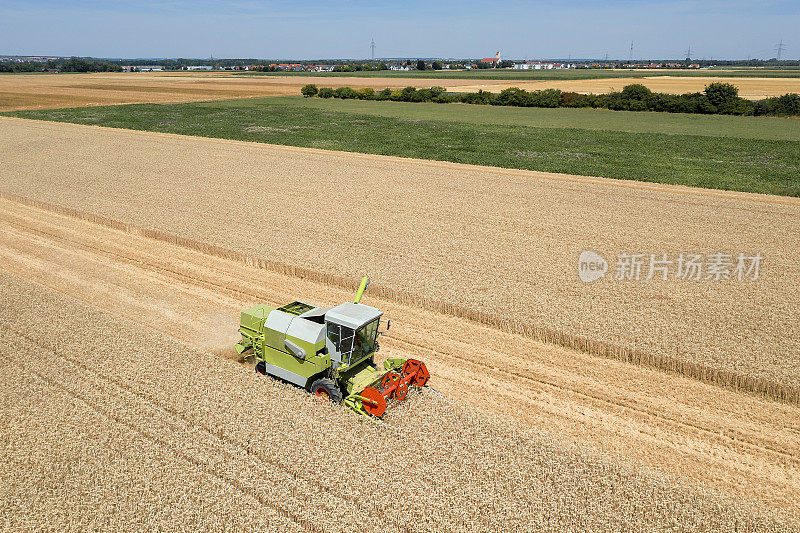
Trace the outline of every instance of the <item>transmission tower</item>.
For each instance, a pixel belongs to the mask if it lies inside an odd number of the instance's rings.
[[[633,59],[634,47],[634,43],[635,42],[631,41],[629,59],[629,63],[632,63]]]
[[[371,59],[374,60],[375,58],[375,45],[374,38],[372,38],[370,46],[371,50]]]
[[[686,53],[686,58],[691,58],[692,52],[691,46],[689,46]]]
[[[780,61],[782,53],[786,48],[782,41],[782,39],[780,42],[775,48],[777,54],[776,57],[777,60]]]

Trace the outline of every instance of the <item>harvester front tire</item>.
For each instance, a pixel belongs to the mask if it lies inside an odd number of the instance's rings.
[[[312,394],[322,399],[328,398],[332,403],[341,404],[343,399],[341,391],[335,382],[328,378],[321,378],[314,381],[311,386],[310,391]]]
[[[256,364],[255,368],[255,372],[260,375],[267,375],[266,366],[266,365],[264,361],[260,361]]]

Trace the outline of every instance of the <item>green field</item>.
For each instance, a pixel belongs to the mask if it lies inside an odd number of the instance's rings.
[[[553,70],[521,70],[507,69],[463,70],[387,71],[327,72],[233,72],[232,75],[241,76],[309,76],[334,77],[414,78],[449,79],[523,80],[567,80],[617,78],[641,78],[653,76],[696,77],[734,77],[795,78],[800,77],[800,68],[772,69],[761,69],[733,68],[725,69],[676,70],[667,69],[651,70],[629,69],[575,69]]]
[[[275,97],[181,104],[145,104],[4,113],[11,116],[250,141],[525,169],[784,195],[800,196],[800,119],[689,115],[585,109],[551,109],[309,99],[298,97]]]

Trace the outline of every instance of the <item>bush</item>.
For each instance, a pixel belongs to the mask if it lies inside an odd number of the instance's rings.
[[[393,101],[450,103],[461,102],[469,104],[551,108],[562,107],[578,108],[582,107],[605,108],[615,110],[642,111],[648,110],[661,112],[744,115],[800,116],[800,94],[788,94],[755,102],[738,97],[738,90],[733,85],[725,83],[713,83],[708,85],[703,93],[693,93],[678,95],[653,92],[642,84],[632,84],[625,86],[621,92],[613,92],[601,95],[564,92],[557,89],[549,89],[530,92],[514,87],[504,89],[499,95],[480,90],[476,93],[446,93],[444,88],[436,86],[425,89],[410,87],[393,91],[389,88],[376,92],[371,88],[363,88],[357,91],[349,87],[317,89],[312,83],[300,89],[304,96],[317,96],[323,98],[332,98]]]
[[[593,97],[589,95],[585,95],[574,92],[564,92],[559,95],[559,107],[566,107],[578,108],[583,107],[591,107],[593,102]],[[541,106],[545,108],[550,106]],[[551,98],[555,98],[554,94]]]
[[[319,90],[315,84],[308,84],[303,86],[301,90],[301,94],[305,97],[312,97],[318,94]]]
[[[476,93],[462,93],[461,97],[461,101],[465,103],[471,104],[484,105],[491,105],[497,100],[498,96],[485,90],[480,90]]]
[[[363,88],[358,91],[358,98],[364,100],[371,100],[375,99],[375,93],[374,89],[367,87],[368,88]]]
[[[443,93],[432,100],[437,103],[455,103],[460,101],[459,96],[456,94]]]
[[[534,107],[553,108],[559,107],[563,94],[561,90],[557,89],[546,89],[544,90],[539,90],[528,93],[527,100],[525,105]]]
[[[376,93],[375,98],[375,99],[380,100],[389,100],[392,93],[392,90],[388,88],[385,89]]]
[[[523,106],[528,105],[528,95],[527,91],[515,87],[511,87],[501,91],[496,100],[496,105],[511,106]]]
[[[355,90],[350,87],[347,86],[338,88],[334,91],[334,95],[336,98],[347,99],[356,99],[359,97],[359,93]]]
[[[756,102],[752,113],[756,115],[773,116],[795,116],[800,115],[800,95],[796,94],[786,94],[782,96],[769,98]]]
[[[738,89],[733,85],[729,83],[724,83],[716,82],[710,84],[706,87],[704,92],[710,103],[714,106],[722,106],[738,98]]]

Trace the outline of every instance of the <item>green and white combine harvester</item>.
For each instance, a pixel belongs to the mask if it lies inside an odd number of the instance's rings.
[[[374,362],[375,353],[379,350],[378,335],[382,311],[359,302],[370,281],[365,277],[362,281],[354,301],[327,308],[297,301],[275,308],[260,303],[242,312],[239,331],[242,339],[236,344],[237,353],[242,354],[251,351],[257,362],[255,371],[277,377],[306,389],[317,396],[346,406],[362,414],[380,417],[384,414],[389,399],[404,401],[411,386],[424,387],[430,376],[425,364],[417,359],[388,358],[379,369]],[[387,320],[386,331],[391,326]]]

